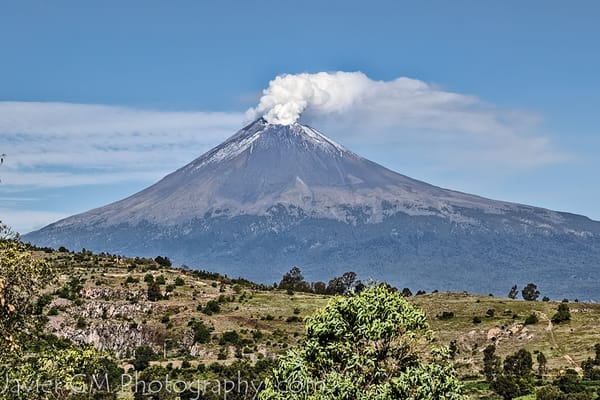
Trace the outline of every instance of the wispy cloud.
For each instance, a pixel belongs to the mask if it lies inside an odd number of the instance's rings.
[[[67,213],[52,212],[36,210],[24,210],[4,209],[0,209],[0,221],[1,221],[9,226],[14,230],[21,233],[25,233],[39,229],[52,222],[59,220],[68,216]]]
[[[112,106],[60,103],[14,102],[0,102],[0,151],[8,154],[2,173],[3,184],[8,187],[49,187],[115,183],[127,181],[151,181],[191,160],[238,129],[244,120],[243,113],[179,112],[148,110]]]

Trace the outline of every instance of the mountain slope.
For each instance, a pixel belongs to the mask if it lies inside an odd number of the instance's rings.
[[[59,221],[24,237],[36,244],[57,247],[81,248],[135,255],[165,254],[177,262],[267,282],[278,279],[292,264],[299,264],[311,279],[321,279],[353,268],[360,275],[415,287],[503,292],[514,283],[532,280],[547,286],[549,292],[561,296],[578,293],[591,299],[600,288],[592,279],[600,259],[600,224],[584,217],[522,205],[492,200],[440,188],[403,176],[352,153],[310,127],[298,124],[275,126],[260,119],[241,130],[222,144],[150,187],[124,200]]]

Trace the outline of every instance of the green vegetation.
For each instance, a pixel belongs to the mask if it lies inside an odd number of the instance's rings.
[[[89,371],[110,371],[115,380],[120,371],[139,370],[141,382],[170,375],[186,380],[234,378],[238,370],[259,380],[274,378],[273,367],[280,375],[289,372],[290,360],[309,366],[318,365],[325,379],[356,385],[352,370],[335,368],[338,361],[350,366],[349,355],[338,349],[348,339],[348,348],[365,350],[356,355],[366,376],[378,376],[369,360],[369,340],[360,337],[351,324],[341,325],[335,330],[324,321],[344,321],[361,304],[373,288],[365,288],[350,272],[327,282],[306,283],[299,268],[275,287],[255,284],[246,280],[228,278],[215,273],[163,266],[151,258],[125,258],[109,254],[93,254],[86,250],[75,252],[28,247],[5,229],[0,245],[0,321],[2,373],[9,377],[46,376],[60,372],[65,379],[76,370],[67,368],[71,364]],[[469,398],[494,400],[523,395],[520,399],[593,399],[598,391],[600,378],[600,305],[576,302],[524,301],[463,293],[419,292],[415,297],[407,287],[401,292],[385,286],[386,296],[397,305],[398,298],[424,316],[429,329],[401,330],[391,347],[406,344],[408,331],[416,336],[405,349],[420,366],[414,382],[405,383],[391,363],[384,362],[388,374],[401,380],[372,381],[391,389],[400,381],[410,391],[410,385],[437,381],[427,374],[449,371],[461,381]],[[337,354],[330,366],[307,354],[331,354]],[[71,338],[91,338],[89,346],[74,345]],[[100,340],[107,353],[94,349]],[[361,334],[367,335],[372,326],[367,324]],[[433,355],[432,348],[448,349]],[[165,391],[160,398],[174,399]],[[223,398],[209,393],[207,399]]]
[[[443,399],[462,399],[461,387],[445,350],[433,347],[425,314],[410,304],[397,292],[381,285],[363,290],[360,294],[347,297],[334,297],[325,307],[307,321],[307,336],[301,347],[290,351],[280,358],[278,365],[266,382],[265,389],[260,395],[261,400],[295,399]],[[425,339],[432,356],[427,360],[417,352],[418,339]],[[300,390],[296,390],[289,382],[299,382],[309,385]]]

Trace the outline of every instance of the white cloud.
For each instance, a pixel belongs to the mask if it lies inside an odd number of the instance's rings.
[[[243,113],[193,112],[181,112],[146,110],[123,107],[62,103],[12,102],[0,102],[0,151],[8,154],[2,170],[1,176],[4,187],[49,187],[115,183],[127,181],[152,181],[190,161],[240,128],[244,120]]]
[[[52,212],[35,210],[24,210],[0,209],[0,221],[10,226],[13,231],[23,234],[39,229],[51,223],[66,217],[69,215],[65,213]]]
[[[322,72],[314,74],[281,75],[272,80],[264,91],[257,107],[249,109],[247,113],[249,117],[263,116],[271,123],[290,124],[300,119],[347,143],[388,145],[400,142],[433,148],[443,147],[444,156],[437,162],[474,162],[488,166],[529,167],[558,162],[566,159],[566,155],[555,149],[549,140],[536,132],[539,117],[531,113],[515,110],[504,110],[487,103],[475,96],[445,91],[433,85],[419,80],[401,77],[391,81],[375,81],[360,72],[342,72],[328,73]]]

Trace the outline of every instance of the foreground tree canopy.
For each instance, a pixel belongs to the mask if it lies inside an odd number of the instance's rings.
[[[120,372],[111,357],[88,346],[79,347],[43,333],[44,322],[39,313],[39,300],[45,286],[54,279],[55,273],[46,262],[37,259],[10,229],[0,222],[0,374],[5,383],[0,398],[5,399],[89,399],[88,382],[86,378],[95,375],[110,376],[113,380]],[[52,390],[38,390],[37,382],[53,382]],[[73,393],[74,386],[82,389],[79,394]],[[94,393],[101,393],[105,388],[94,389]]]
[[[306,400],[382,400],[393,399],[416,400],[456,400],[465,398],[461,393],[461,386],[449,361],[446,350],[433,347],[431,333],[428,328],[425,314],[406,301],[400,293],[384,285],[380,285],[363,290],[360,294],[334,297],[324,309],[308,319],[306,325],[307,337],[300,348],[289,352],[279,360],[278,366],[266,381],[266,388],[260,395],[261,400],[301,399]],[[426,357],[420,356],[416,349],[429,348],[430,354]]]

